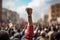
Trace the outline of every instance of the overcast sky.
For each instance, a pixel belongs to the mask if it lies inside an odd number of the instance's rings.
[[[53,4],[60,3],[60,0],[3,0],[2,4],[3,8],[5,8],[15,11],[19,13],[20,17],[25,18],[23,19],[27,20],[27,14],[25,10],[27,7],[31,7],[33,10],[32,19],[33,17],[33,22],[37,22],[44,14],[48,14],[49,10],[49,7]]]

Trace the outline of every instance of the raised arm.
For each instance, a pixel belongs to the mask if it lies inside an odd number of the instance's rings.
[[[32,25],[32,9],[31,8],[27,8],[26,10],[28,15],[28,19],[29,25]]]
[[[29,26],[28,24],[25,34],[25,36],[24,40],[33,40],[34,33],[33,29],[32,18],[32,9],[31,8],[27,8],[26,10],[28,15],[28,22]]]

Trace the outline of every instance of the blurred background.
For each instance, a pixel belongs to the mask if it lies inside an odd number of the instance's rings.
[[[56,32],[57,35],[57,32],[60,36],[59,32],[60,34],[60,0],[0,0],[0,30],[4,30],[8,32],[9,36],[9,38],[12,40],[12,39],[16,40],[13,38],[19,38],[20,40],[24,40],[25,31],[27,27],[28,23],[28,17],[27,13],[25,9],[28,8],[32,8],[33,12],[32,13],[32,18],[34,30],[34,36],[33,40],[42,40],[44,39],[42,39],[39,37],[43,35],[44,36],[43,33],[41,35],[41,31],[44,31],[45,36],[46,35],[51,31],[51,32],[54,31],[52,34],[52,35]],[[44,38],[46,38],[44,40],[46,39],[47,38],[48,40],[52,40],[48,34],[49,37],[43,37]],[[60,40],[60,37],[56,38],[53,38],[53,40],[56,40],[54,39],[59,40]],[[20,35],[18,36],[20,37],[15,36],[15,34]],[[45,32],[48,31],[47,33]],[[11,32],[11,30],[12,30],[12,31]],[[58,31],[56,31],[56,30],[57,30]],[[18,33],[19,34],[17,34],[17,33]],[[38,35],[37,36],[37,34],[38,34]]]

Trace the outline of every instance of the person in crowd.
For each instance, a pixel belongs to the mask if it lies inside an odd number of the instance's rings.
[[[36,40],[38,36],[38,28],[40,28],[36,26],[36,29],[34,31],[34,40]]]
[[[52,37],[51,35],[54,33],[53,29],[54,25],[51,25],[51,31],[48,32],[49,40],[51,40],[51,36]]]
[[[0,31],[0,40],[10,40],[9,35],[8,33],[4,31]]]
[[[11,27],[8,31],[9,33],[9,35],[10,37],[14,35],[15,32],[14,31]]]
[[[22,32],[19,34],[21,34],[20,38],[22,39],[20,40],[24,40],[25,31],[25,27]]]
[[[46,34],[45,35],[46,38],[48,39],[49,38],[48,33],[49,31],[46,27],[44,30]]]
[[[12,39],[16,38],[20,39],[20,29],[18,29],[16,33],[15,33],[9,38]]]
[[[47,40],[45,36],[46,35],[44,29],[42,32],[41,30],[40,36],[40,40]]]
[[[54,28],[53,26],[53,31],[54,31],[52,35],[51,36],[51,40],[60,40],[60,32],[58,32],[59,28],[55,26]]]

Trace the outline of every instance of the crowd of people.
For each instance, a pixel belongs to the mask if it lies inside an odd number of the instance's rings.
[[[21,40],[22,36],[24,35],[25,29],[22,29],[19,24],[14,23],[16,24],[10,23],[2,22],[0,25],[0,40]]]
[[[60,25],[57,24],[53,25],[55,24],[50,25],[46,24],[48,25],[38,25],[34,26],[34,35],[33,40],[60,40]],[[21,27],[18,27],[18,25],[16,26],[9,27],[9,25],[3,26],[1,24],[0,29],[0,40],[24,40],[24,37],[26,29],[27,26],[25,26],[21,31]]]
[[[37,27],[36,30],[34,37],[35,40],[60,40],[60,24],[54,24],[50,25],[46,25]]]

